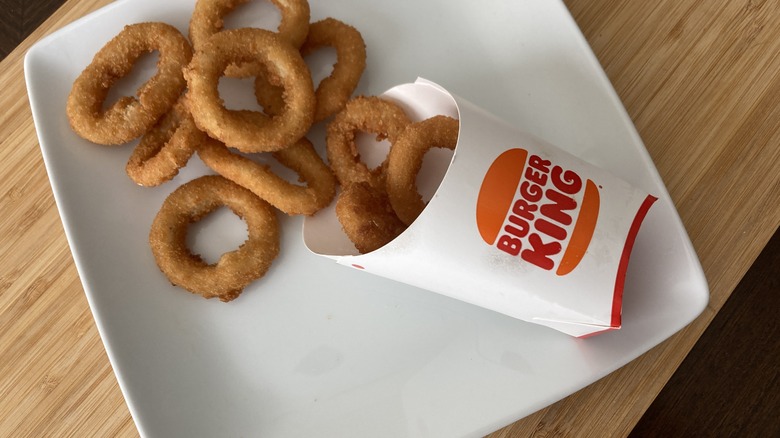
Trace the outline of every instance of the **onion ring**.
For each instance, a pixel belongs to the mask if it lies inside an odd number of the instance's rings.
[[[295,185],[274,174],[268,166],[231,152],[223,144],[213,140],[204,142],[198,149],[199,158],[214,171],[247,189],[288,215],[311,215],[330,204],[335,195],[336,180],[331,170],[322,160],[308,139],[303,138],[293,145],[273,154],[276,159],[285,166],[295,171],[306,186]]]
[[[406,226],[395,214],[385,193],[376,189],[366,182],[356,182],[344,187],[336,202],[336,211],[337,217],[345,233],[353,243],[360,253],[364,254],[378,249],[391,241],[405,230]]]
[[[142,186],[156,186],[170,180],[178,174],[180,168],[186,165],[198,145],[206,140],[207,136],[196,127],[192,118],[188,111],[185,103],[186,95],[182,95],[180,99],[168,114],[163,117],[154,127],[143,136],[131,155],[126,166],[126,172],[133,181]]]
[[[192,51],[186,38],[174,27],[164,23],[140,23],[126,26],[122,31],[98,51],[91,62],[75,80],[67,101],[66,110],[71,127],[80,136],[95,143],[107,145],[123,144],[137,138],[150,129],[175,103],[186,86],[181,69],[188,64],[192,56]],[[158,72],[137,90],[138,98],[127,96],[121,98],[109,108],[103,112],[103,104],[112,85],[130,72],[135,63],[144,53],[159,51]]]
[[[200,51],[212,35],[223,30],[224,18],[238,6],[249,2],[251,0],[197,0],[189,25],[189,37],[195,51]],[[281,14],[281,20],[276,32],[296,49],[301,47],[309,31],[310,9],[307,0],[270,0],[279,10]],[[226,75],[230,77],[239,77],[246,76],[243,72],[245,67],[233,65],[228,68]]]
[[[307,38],[300,50],[302,56],[306,56],[322,47],[329,46],[335,48],[337,53],[337,61],[334,65],[331,74],[320,82],[315,91],[316,103],[314,117],[315,124],[342,110],[357,86],[366,66],[366,49],[364,41],[359,31],[351,26],[332,18],[327,18],[310,25]],[[255,91],[258,101],[265,105],[281,101],[281,89],[270,84],[267,78],[259,74],[255,82]]]
[[[328,160],[341,185],[345,186],[357,182],[367,182],[376,189],[384,191],[384,169],[386,161],[375,169],[369,169],[361,160],[355,140],[357,131],[369,132],[377,134],[377,141],[387,139],[393,144],[410,122],[403,110],[397,105],[389,101],[373,96],[368,97],[360,96],[349,101],[343,110],[336,115],[327,128],[326,143]]]
[[[189,88],[189,107],[198,128],[229,146],[245,152],[262,152],[279,150],[296,142],[307,133],[312,124],[314,108],[314,91],[309,71],[298,51],[270,31],[259,29],[233,29],[215,34],[207,41],[202,50],[195,53],[190,64],[183,72]],[[240,110],[229,110],[225,108],[218,92],[218,81],[228,64],[254,62],[261,62],[272,75],[279,78],[285,89],[285,107],[279,114],[270,117],[258,111]]]
[[[247,190],[222,177],[212,175],[198,178],[179,187],[165,200],[153,222],[149,236],[150,246],[158,266],[173,284],[206,298],[216,297],[225,302],[235,299],[248,284],[264,275],[279,252],[279,228],[276,216],[271,206]],[[215,264],[208,265],[200,257],[189,250],[186,244],[186,237],[188,225],[199,220],[221,206],[226,206],[247,223],[249,239],[236,250],[223,254]]]
[[[409,125],[392,146],[387,158],[386,179],[386,187],[390,202],[397,215],[406,225],[410,225],[423,210],[425,206],[416,184],[416,177],[422,165],[423,156],[432,147],[446,148],[454,151],[458,138],[459,122],[450,117],[440,115]]]

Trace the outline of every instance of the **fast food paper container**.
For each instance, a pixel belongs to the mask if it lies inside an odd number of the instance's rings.
[[[414,122],[442,113],[461,120],[456,151],[437,163],[447,171],[442,179],[435,177],[435,166],[426,165],[417,180],[421,193],[433,193],[424,211],[406,231],[382,248],[361,255],[343,233],[333,205],[304,221],[304,242],[312,252],[332,259],[341,264],[406,283],[533,323],[544,325],[580,338],[620,327],[624,279],[632,246],[642,220],[656,198],[550,144],[521,131],[432,82],[420,78],[414,83],[398,85],[381,96],[400,104]]]

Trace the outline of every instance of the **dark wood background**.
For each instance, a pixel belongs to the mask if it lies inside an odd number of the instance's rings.
[[[780,437],[780,314],[780,232],[777,231],[695,346],[631,433],[631,438],[648,437],[693,437],[708,436],[731,437]]]
[[[774,236],[691,352],[639,422],[631,434],[632,438],[648,437],[735,436],[780,437],[780,233],[775,232]],[[62,4],[65,0],[0,0],[0,58],[3,58]]]

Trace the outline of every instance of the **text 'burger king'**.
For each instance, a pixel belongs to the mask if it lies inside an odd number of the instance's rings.
[[[597,222],[600,199],[599,191],[595,183],[589,179],[584,181],[576,172],[569,170],[519,148],[506,150],[497,157],[486,173],[478,197],[476,212],[477,225],[481,236],[485,242],[508,254],[519,257],[526,262],[548,271],[555,269],[556,275],[566,275],[578,265],[589,245]]]

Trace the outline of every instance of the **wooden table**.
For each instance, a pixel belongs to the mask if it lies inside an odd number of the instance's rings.
[[[701,260],[711,288],[711,303],[696,321],[670,339],[618,371],[563,400],[491,435],[496,437],[540,435],[624,436],[629,434],[722,307],[780,224],[780,5],[776,2],[717,0],[661,0],[654,2],[607,0],[565,0],[614,85],[666,183]],[[106,4],[109,0],[14,0],[0,2],[1,48],[17,47],[0,63],[1,105],[0,130],[0,322],[0,436],[133,436],[137,434],[96,330],[65,239],[37,143],[23,81],[22,62],[25,51],[39,38]],[[58,5],[64,4],[24,41],[17,41],[38,17],[48,16]],[[763,288],[777,287],[776,266],[771,264],[757,275],[771,280]],[[718,343],[705,347],[717,354]],[[759,326],[746,331],[761,334]]]

